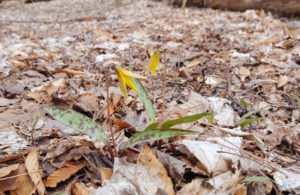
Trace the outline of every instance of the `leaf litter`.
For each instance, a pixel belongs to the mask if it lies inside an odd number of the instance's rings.
[[[90,0],[34,2],[26,4],[22,2],[3,0],[0,5],[0,41],[0,136],[2,141],[0,145],[0,182],[6,188],[0,188],[0,193],[39,194],[59,192],[79,194],[158,194],[234,194],[250,192],[270,193],[279,192],[300,193],[299,172],[300,140],[299,127],[299,107],[300,81],[299,51],[300,22],[289,18],[282,18],[261,10],[251,10],[240,12],[190,8],[180,9],[155,1],[101,1]],[[127,91],[128,98],[123,97],[113,69],[118,66],[128,70],[130,65],[137,74],[143,75],[146,69],[156,75],[136,85],[138,93],[143,93],[142,86],[148,95],[143,103],[137,96],[143,96],[131,90]],[[197,121],[179,124],[164,132],[161,127],[143,131],[147,126],[156,121],[160,123],[207,112],[213,111],[213,120],[205,117]],[[112,128],[118,142],[131,145],[128,149],[118,146],[119,157],[112,162],[110,157],[107,117],[112,117],[114,122]],[[81,114],[63,120],[64,125],[52,119],[55,109],[69,109]],[[110,67],[110,104],[106,100],[106,67]],[[162,68],[166,62],[166,94],[163,98],[164,78]],[[180,135],[179,129],[191,130],[191,134]],[[165,135],[143,140],[148,135],[158,135],[157,132]],[[165,116],[164,121],[159,121],[162,111]],[[88,126],[80,125],[80,121],[87,121]],[[49,185],[50,177],[56,178]],[[150,146],[142,146],[145,140]],[[153,141],[164,138],[161,143]],[[52,117],[45,112],[47,107]],[[37,125],[31,130],[38,117]],[[50,18],[49,9],[53,10]],[[172,131],[174,138],[167,131]],[[74,133],[74,129],[82,133]]]

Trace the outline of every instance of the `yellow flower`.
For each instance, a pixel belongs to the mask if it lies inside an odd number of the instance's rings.
[[[159,63],[159,52],[160,51],[156,50],[151,57],[148,63],[148,65],[146,69],[146,73],[150,71],[151,70],[152,70],[152,74],[154,77],[156,70],[156,69]]]
[[[146,77],[142,76],[130,71],[124,69],[120,67],[116,67],[116,71],[117,75],[120,85],[121,90],[126,98],[127,96],[128,98],[127,90],[126,86],[127,86],[132,89],[136,91],[138,91],[137,90],[131,79],[131,77],[137,78],[140,79],[146,79]]]

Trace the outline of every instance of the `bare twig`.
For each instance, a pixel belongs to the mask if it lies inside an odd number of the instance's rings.
[[[114,156],[118,155],[117,154],[116,149],[116,143],[114,137],[114,133],[112,129],[112,124],[111,119],[109,106],[110,102],[109,95],[109,84],[110,86],[109,79],[109,74],[110,68],[111,66],[109,65],[107,69],[106,75],[106,79],[107,95],[107,122],[109,125],[109,127],[110,131],[113,144],[114,154],[110,157],[112,158],[112,162],[114,162]]]
[[[167,83],[166,78],[166,59],[165,52],[163,53],[164,63],[164,69],[163,76],[164,80],[163,91],[163,95],[162,99],[163,97],[162,109],[160,119],[158,126],[158,128],[161,128],[161,126],[164,121],[164,116],[166,101],[166,87]],[[160,139],[157,143],[158,143],[158,149],[160,149],[162,142]]]
[[[46,169],[39,169],[39,170],[27,173],[20,174],[12,176],[11,176],[0,178],[0,182],[1,181],[14,178],[26,175],[33,173],[39,172],[44,170]]]

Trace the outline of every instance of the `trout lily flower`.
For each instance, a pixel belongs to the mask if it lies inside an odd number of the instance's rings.
[[[138,91],[137,90],[131,79],[131,77],[133,77],[139,79],[146,79],[146,77],[142,76],[130,71],[124,69],[120,67],[116,67],[116,72],[120,85],[121,90],[126,98],[127,96],[128,98],[127,90],[127,86],[132,89],[136,91]]]
[[[159,51],[157,50],[155,50],[148,63],[148,65],[146,69],[146,73],[150,71],[151,69],[152,71],[152,75],[154,76],[158,65],[159,63]]]

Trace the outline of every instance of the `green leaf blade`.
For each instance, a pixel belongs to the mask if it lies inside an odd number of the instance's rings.
[[[240,102],[247,111],[247,104],[245,100],[244,99],[240,99]]]
[[[268,177],[260,176],[257,176],[253,177],[248,177],[242,180],[241,183],[252,182],[261,182],[268,181],[272,180]]]
[[[47,107],[46,110],[54,119],[62,123],[63,124],[83,133],[100,140],[107,144],[109,143],[109,140],[105,132],[101,129],[99,125],[91,119],[85,116],[70,109],[63,109],[51,107]]]
[[[261,111],[259,110],[254,110],[250,111],[245,114],[241,117],[240,121],[242,121],[251,116],[252,115],[256,114],[257,113]]]
[[[262,120],[264,120],[264,118],[260,117],[261,118],[257,118],[243,119],[245,120],[241,121],[240,126],[242,129],[247,125],[251,123],[256,122]]]
[[[156,129],[158,127],[159,123],[158,122],[154,122],[156,123],[153,123],[147,126],[145,130]]]
[[[162,128],[168,129],[169,128],[176,125],[184,123],[189,123],[194,122],[204,117],[206,117],[210,116],[209,121],[210,122],[212,122],[213,118],[211,118],[212,114],[211,110],[210,112],[205,112],[201,114],[196,114],[180,118],[173,120],[166,121],[166,122],[162,124]]]
[[[137,89],[137,91],[139,98],[144,106],[151,120],[151,123],[155,123],[156,121],[156,116],[154,107],[152,102],[147,92],[143,86],[138,79],[131,77],[131,79]]]
[[[173,129],[151,129],[145,131],[139,132],[135,134],[129,139],[127,143],[126,148],[136,145],[136,144],[151,141],[155,141],[164,139],[180,135],[193,134],[197,133],[199,132],[189,130]]]

